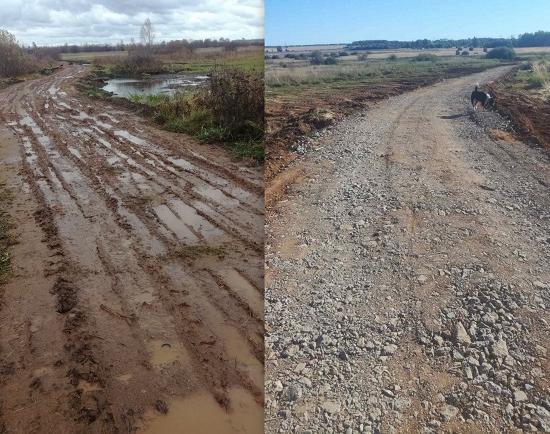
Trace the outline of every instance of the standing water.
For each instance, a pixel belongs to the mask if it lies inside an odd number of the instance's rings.
[[[190,74],[186,75],[171,75],[164,74],[160,75],[155,75],[148,78],[139,79],[127,78],[117,78],[109,79],[103,89],[103,91],[112,92],[114,96],[127,98],[134,94],[143,95],[155,95],[160,94],[171,95],[178,91],[184,90],[187,88],[192,88],[204,84],[209,78],[204,75],[194,75]]]

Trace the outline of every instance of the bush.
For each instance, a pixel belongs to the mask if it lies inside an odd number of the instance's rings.
[[[470,53],[468,51],[464,51],[460,54],[463,56],[469,56]]]
[[[319,65],[324,63],[324,59],[322,54],[319,50],[312,52],[310,56],[310,63],[313,65]]]
[[[515,52],[513,48],[502,46],[503,47],[498,47],[491,50],[487,53],[486,57],[492,59],[511,60],[515,58],[516,56]]]
[[[437,56],[433,54],[427,53],[421,53],[423,54],[418,54],[417,56],[413,58],[413,61],[430,61],[434,62],[437,61]]]
[[[368,53],[363,53],[359,55],[358,58],[359,61],[366,61],[368,58]]]
[[[396,55],[395,54],[391,54],[393,55],[388,56],[387,60],[394,61],[396,61],[398,59]]]
[[[334,65],[338,63],[338,61],[336,57],[331,56],[331,57],[326,58],[323,63],[326,65]]]
[[[128,75],[132,76],[144,74],[153,74],[163,72],[164,68],[162,62],[148,50],[142,49],[144,50],[137,50],[132,52],[125,58],[117,60],[113,68],[113,73],[117,75]]]
[[[341,51],[337,54],[341,57],[344,57],[349,55],[349,53],[345,51]]]

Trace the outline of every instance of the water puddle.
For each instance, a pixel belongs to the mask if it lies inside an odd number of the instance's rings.
[[[205,391],[198,392],[186,398],[173,400],[168,403],[168,413],[162,416],[158,411],[150,410],[144,415],[144,427],[137,432],[143,434],[262,434],[264,430],[264,415],[262,407],[258,404],[250,393],[243,389],[235,387],[229,390],[230,408],[228,412],[218,404],[211,394]]]
[[[69,152],[79,159],[82,160],[83,160],[83,158],[81,154],[77,149],[70,147],[68,147]]]
[[[222,231],[214,226],[208,221],[198,214],[196,210],[192,207],[179,200],[172,200],[170,203],[171,208],[173,209],[178,217],[188,225],[192,227],[195,231],[200,233],[206,239],[210,239],[223,236],[224,234]]]
[[[163,222],[165,226],[169,229],[182,241],[192,244],[198,242],[198,239],[193,233],[180,218],[173,213],[167,206],[163,204],[154,208],[154,210],[159,219]]]
[[[125,374],[120,375],[114,378],[118,379],[117,380],[122,382],[128,384],[129,382],[133,377],[134,376],[130,373],[127,373]]]
[[[80,380],[78,383],[77,389],[79,389],[86,393],[87,392],[91,392],[95,391],[102,390],[102,388],[99,384],[93,383],[88,382],[84,380]]]
[[[259,318],[263,318],[264,306],[263,297],[257,289],[234,268],[228,268],[222,270],[219,272],[220,276],[223,280],[238,297],[249,306],[252,310]]]
[[[187,160],[180,158],[167,157],[168,160],[173,164],[187,171],[196,172],[196,166],[195,166]]]
[[[113,132],[116,136],[121,137],[137,145],[142,146],[146,146],[147,142],[144,140],[133,135],[127,131],[125,130],[117,130]]]
[[[151,354],[151,362],[155,367],[160,367],[171,364],[175,362],[182,362],[187,365],[189,365],[191,361],[190,357],[186,350],[181,343],[175,342],[168,342],[161,340],[155,340],[149,343],[149,350]]]
[[[132,95],[136,94],[141,95],[156,95],[160,94],[169,95],[175,94],[178,91],[183,91],[194,88],[203,84],[208,80],[208,76],[195,74],[182,74],[172,75],[163,74],[152,76],[146,79],[119,78],[109,79],[103,89],[104,91],[111,92],[116,96],[121,97],[128,98]]]
[[[231,198],[225,194],[220,190],[207,184],[205,184],[198,186],[194,186],[193,191],[204,197],[213,201],[227,208],[235,207],[239,204],[238,200]]]

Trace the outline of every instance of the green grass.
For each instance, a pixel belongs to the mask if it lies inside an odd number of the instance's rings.
[[[231,151],[240,158],[247,159],[251,159],[255,160],[259,162],[263,161],[265,156],[265,148],[263,140],[252,140],[248,141],[243,141],[232,143],[230,146]]]
[[[523,62],[516,73],[510,85],[512,90],[519,93],[528,94],[535,97],[546,98],[550,98],[550,54],[542,54],[530,56],[528,61]]]

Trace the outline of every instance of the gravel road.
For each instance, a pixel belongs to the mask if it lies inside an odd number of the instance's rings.
[[[194,432],[258,432],[263,426],[263,249],[264,242],[263,183],[261,170],[233,161],[221,147],[199,144],[190,137],[159,130],[142,118],[102,101],[85,99],[74,90],[75,81],[87,72],[84,66],[66,66],[53,75],[12,86],[0,93],[0,178],[15,196],[12,214],[18,244],[12,249],[14,274],[0,295],[0,433],[180,433],[183,426]]]
[[[550,251],[550,160],[548,152],[514,140],[509,123],[494,112],[472,112],[468,97],[474,85],[492,80],[509,70],[505,67],[461,78],[449,80],[390,99],[323,132],[307,143],[305,156],[291,168],[306,174],[286,198],[268,212],[266,259],[266,406],[267,433],[402,433],[550,431],[549,361]]]

